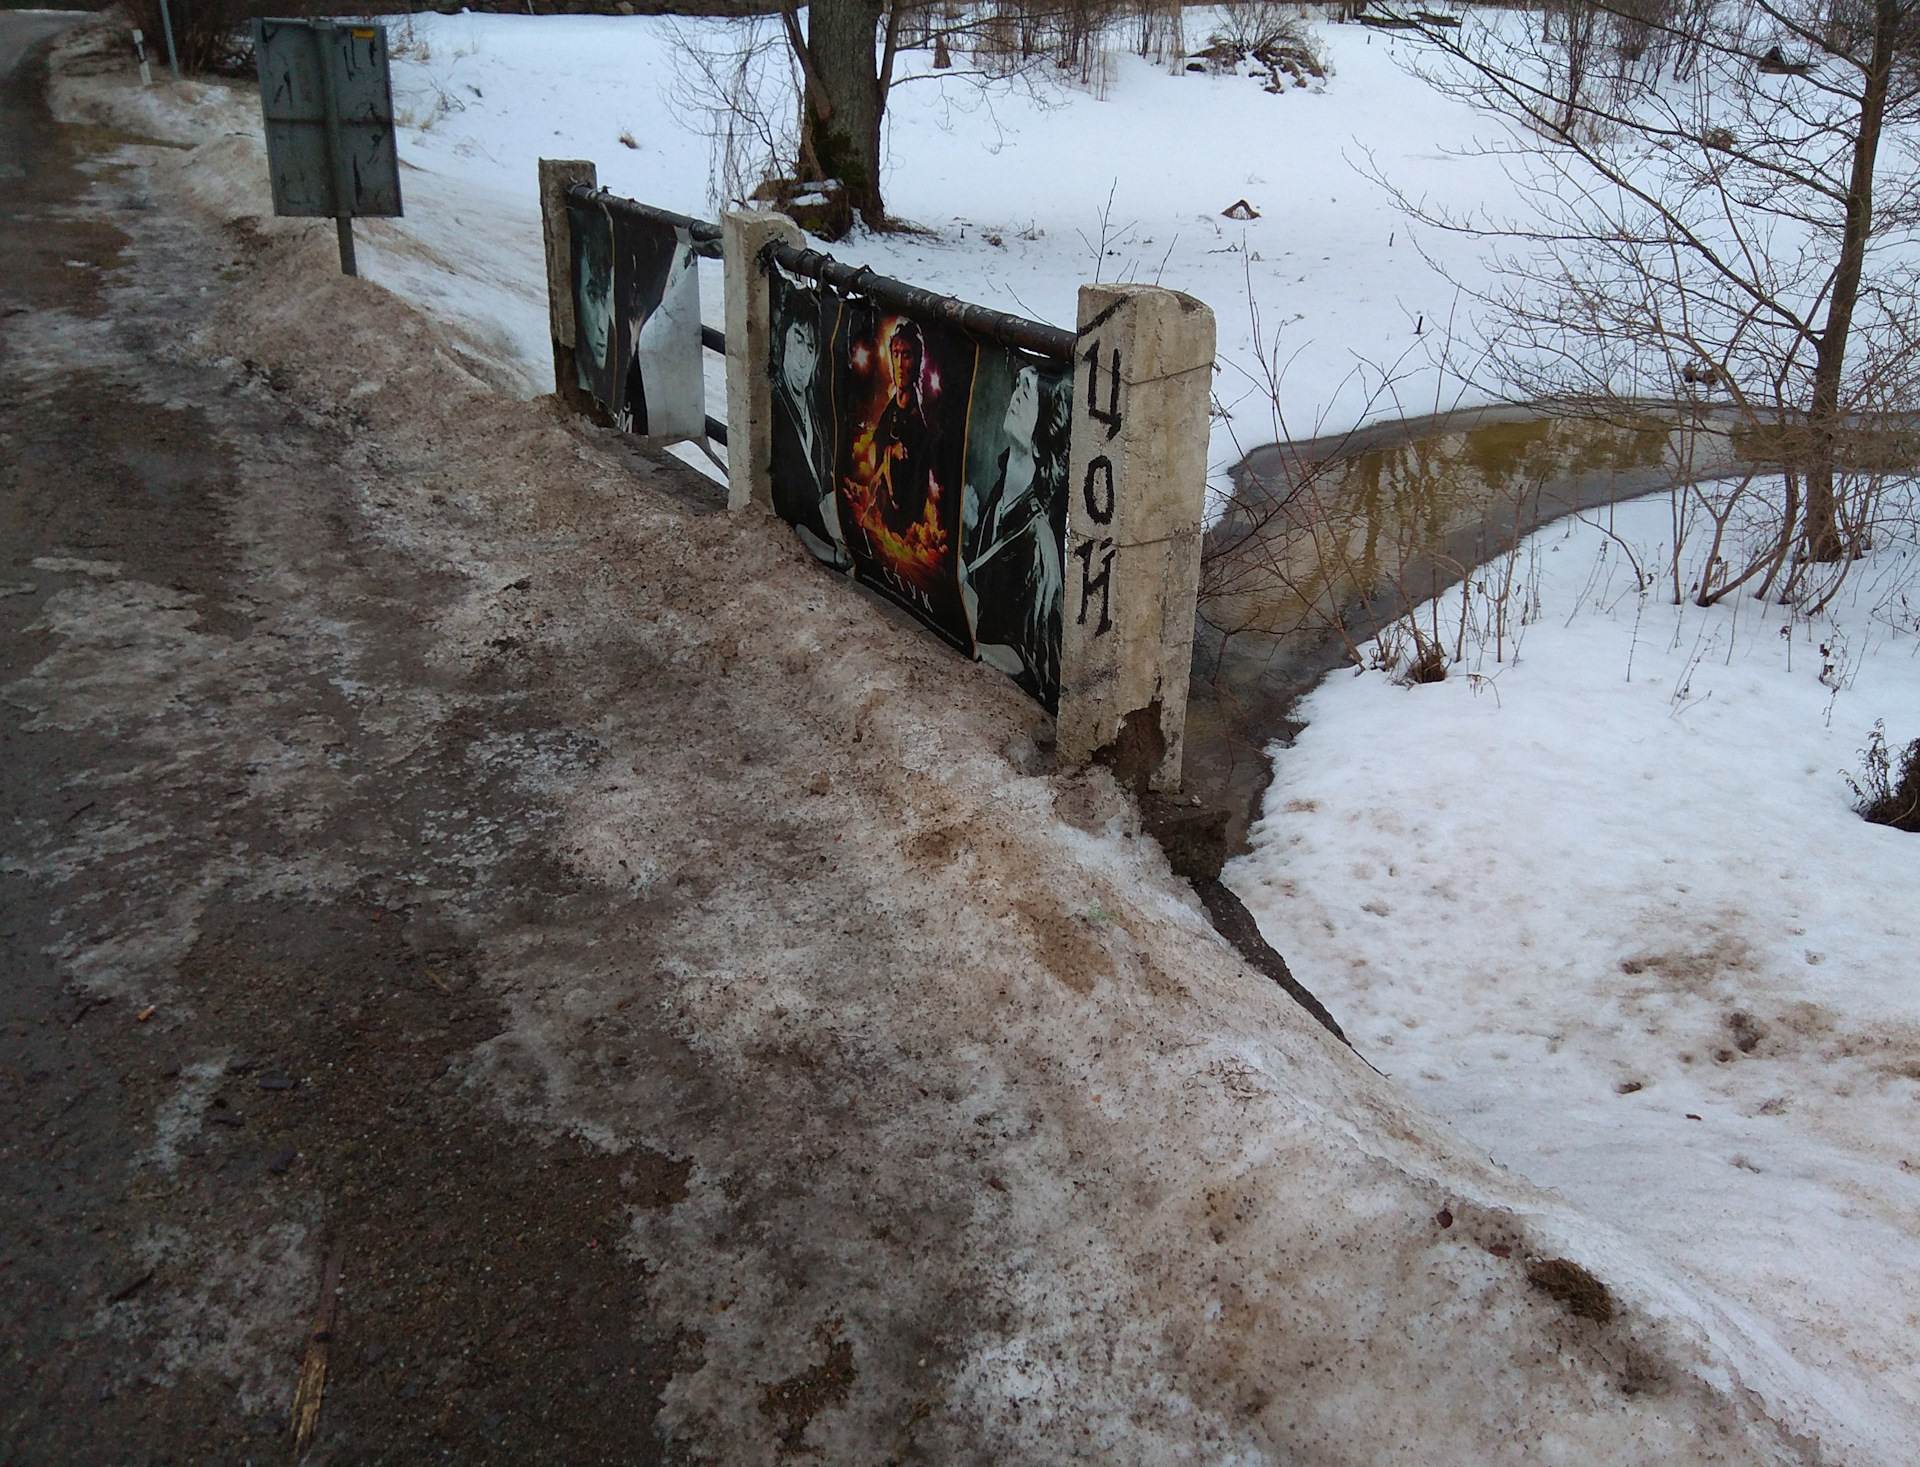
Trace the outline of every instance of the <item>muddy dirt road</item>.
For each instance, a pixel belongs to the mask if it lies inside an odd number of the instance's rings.
[[[159,146],[119,36],[81,30],[60,41],[51,75],[67,129],[47,123],[37,61],[6,82],[0,158],[20,161],[0,225],[0,711],[0,1462],[285,1462],[297,1378],[327,1371],[309,1462],[1317,1462],[1806,1462],[1824,1419],[1726,1319],[1423,1116],[1224,942],[1106,773],[1055,770],[1046,718],[998,673],[960,660],[827,579],[776,525],[721,511],[717,489],[683,465],[480,382],[444,333],[372,284],[339,277],[329,225],[270,218],[252,138],[228,126]]]
[[[504,775],[510,761],[465,758],[475,737],[529,750],[562,737],[525,714],[407,747],[365,723],[347,639],[387,649],[365,675],[400,702],[422,675],[420,621],[437,585],[361,544],[335,506],[349,497],[340,426],[310,421],[242,366],[197,369],[154,350],[202,320],[214,271],[245,272],[240,250],[209,261],[194,234],[155,222],[141,237],[152,258],[130,273],[126,221],[152,215],[137,172],[92,161],[114,139],[53,128],[38,101],[41,63],[9,74],[0,119],[0,157],[18,161],[0,228],[7,357],[0,381],[0,682],[8,685],[0,716],[0,935],[5,973],[0,1047],[1,1458],[8,1462],[237,1462],[283,1456],[286,1413],[331,1245],[346,1244],[350,1285],[323,1422],[355,1460],[420,1461],[486,1450],[526,1461],[655,1461],[654,1404],[684,1342],[650,1324],[639,1271],[611,1246],[627,1212],[678,1197],[684,1168],[656,1154],[541,1142],[462,1089],[456,1064],[503,1027],[499,999],[474,993],[468,940],[434,923],[433,907],[513,893],[510,922],[574,899],[578,882],[514,841],[538,820]],[[235,527],[262,491],[280,501],[283,522],[260,529],[296,553],[268,585]],[[261,873],[332,862],[343,847],[381,853],[324,893]],[[311,804],[286,781],[301,762],[335,786]],[[313,596],[350,608],[354,629],[315,625]],[[41,17],[2,16],[7,39],[55,29]]]

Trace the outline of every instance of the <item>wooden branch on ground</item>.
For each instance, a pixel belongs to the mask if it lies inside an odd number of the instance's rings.
[[[311,1329],[296,1388],[291,1414],[296,1457],[304,1455],[316,1431],[325,1390],[329,1349],[335,1319],[344,1261],[345,1240],[335,1243],[324,1269],[320,1299]]]

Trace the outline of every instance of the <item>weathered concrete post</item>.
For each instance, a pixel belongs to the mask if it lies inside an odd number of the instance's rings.
[[[578,388],[575,361],[575,310],[572,286],[571,231],[566,204],[566,190],[575,183],[597,187],[597,168],[592,161],[540,159],[538,166],[556,396],[576,412],[595,414],[598,407]]]
[[[1058,753],[1063,762],[1105,761],[1134,789],[1174,790],[1179,787],[1205,499],[1215,321],[1209,308],[1190,296],[1151,286],[1095,285],[1080,288],[1067,522]]]
[[[767,371],[770,354],[770,289],[759,263],[760,252],[773,240],[800,248],[805,236],[793,219],[770,211],[730,210],[722,215],[723,234],[729,487],[729,508],[736,511],[755,504],[771,512],[772,384]]]

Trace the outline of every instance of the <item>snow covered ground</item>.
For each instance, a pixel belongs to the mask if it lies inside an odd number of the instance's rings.
[[[982,89],[930,73],[927,55],[910,51],[888,109],[888,207],[933,235],[861,236],[830,247],[840,257],[940,291],[1062,325],[1074,322],[1077,286],[1095,278],[1147,279],[1194,294],[1215,309],[1220,338],[1219,400],[1235,415],[1216,424],[1215,470],[1275,436],[1273,411],[1259,382],[1255,311],[1266,353],[1285,362],[1287,424],[1296,437],[1453,402],[1428,364],[1438,324],[1453,310],[1453,290],[1412,248],[1406,223],[1355,167],[1369,155],[1410,191],[1457,204],[1509,197],[1511,186],[1492,163],[1445,156],[1489,125],[1405,74],[1393,61],[1397,40],[1355,25],[1319,28],[1331,75],[1326,85],[1271,95],[1250,77],[1173,74],[1130,53],[1114,54],[1102,97],[1076,87]],[[712,216],[711,150],[702,118],[680,104],[673,36],[719,37],[735,22],[461,14],[392,22],[408,217],[401,225],[370,225],[369,274],[441,316],[488,323],[511,344],[530,392],[550,383],[534,180],[539,156],[592,158],[605,187],[680,212]],[[1427,239],[1464,272],[1474,269],[1472,246]],[[1190,44],[1205,44],[1209,16],[1197,10],[1186,17]],[[706,288],[710,322],[720,323],[717,268]],[[1243,199],[1261,215],[1240,223],[1222,212]]]
[[[1514,657],[1469,659],[1441,684],[1404,686],[1380,671],[1335,675],[1305,703],[1306,731],[1283,752],[1251,853],[1227,874],[1297,974],[1339,1016],[1361,1052],[1500,1161],[1610,1222],[1671,1263],[1755,1338],[1773,1341],[1802,1388],[1887,1448],[1920,1436],[1920,1061],[1920,838],[1859,820],[1845,781],[1876,718],[1898,745],[1920,734],[1920,555],[1912,539],[1887,537],[1875,559],[1855,568],[1831,614],[1808,624],[1741,596],[1713,609],[1673,606],[1670,588],[1640,592],[1621,545],[1657,569],[1674,532],[1664,496],[1546,528],[1523,547],[1519,569],[1538,595]],[[1440,625],[1457,616],[1458,591],[1441,602]]]
[[[1449,156],[1493,126],[1404,72],[1393,58],[1403,41],[1361,26],[1318,26],[1327,82],[1270,95],[1253,77],[1174,74],[1125,50],[1112,55],[1099,93],[1073,85],[980,85],[931,72],[926,53],[905,52],[888,111],[888,208],[929,233],[853,237],[828,247],[839,257],[936,290],[1057,324],[1074,323],[1078,285],[1096,278],[1150,280],[1201,298],[1216,311],[1220,365],[1212,461],[1217,483],[1244,451],[1282,435],[1301,437],[1458,404],[1460,384],[1435,368],[1455,306],[1454,288],[1414,249],[1407,222],[1359,170],[1370,158],[1407,192],[1456,207],[1512,198],[1512,187],[1493,161]],[[383,19],[390,32],[406,218],[359,222],[361,272],[461,330],[498,382],[530,397],[552,387],[536,182],[539,157],[591,158],[610,190],[703,218],[717,211],[706,116],[687,107],[675,39],[723,41],[741,22],[679,18],[432,13]],[[173,137],[183,99],[255,152],[261,129],[252,89],[189,84],[151,97],[154,132]],[[1471,242],[1424,236],[1421,243],[1464,279],[1479,269]],[[707,321],[723,320],[719,266],[702,266]],[[1283,369],[1283,421],[1269,399],[1261,356]],[[1190,45],[1205,44],[1211,14],[1193,9],[1185,21]],[[709,374],[710,410],[725,416],[718,359]],[[1244,199],[1261,217],[1238,222],[1222,212]]]

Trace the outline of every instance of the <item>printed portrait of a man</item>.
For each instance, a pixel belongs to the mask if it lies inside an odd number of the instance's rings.
[[[772,495],[776,512],[793,526],[808,550],[823,562],[843,571],[851,564],[836,502],[834,467],[837,447],[828,388],[828,347],[832,338],[831,321],[821,317],[834,311],[835,299],[777,276],[773,280],[769,373],[773,386]]]
[[[841,398],[846,403],[838,488],[842,526],[857,576],[913,611],[970,655],[973,646],[959,587],[957,550],[968,411],[977,345],[966,333],[880,310],[872,302],[846,301],[835,337],[835,370],[845,385]]]
[[[612,357],[615,344],[612,223],[601,205],[567,202],[571,225],[575,328],[574,362],[577,386],[612,413],[615,406]]]
[[[904,538],[924,516],[928,506],[931,474],[930,431],[921,397],[921,372],[926,353],[921,331],[911,320],[898,320],[888,335],[886,356],[890,388],[885,405],[869,436],[873,457],[873,488],[875,507],[891,533]]]

